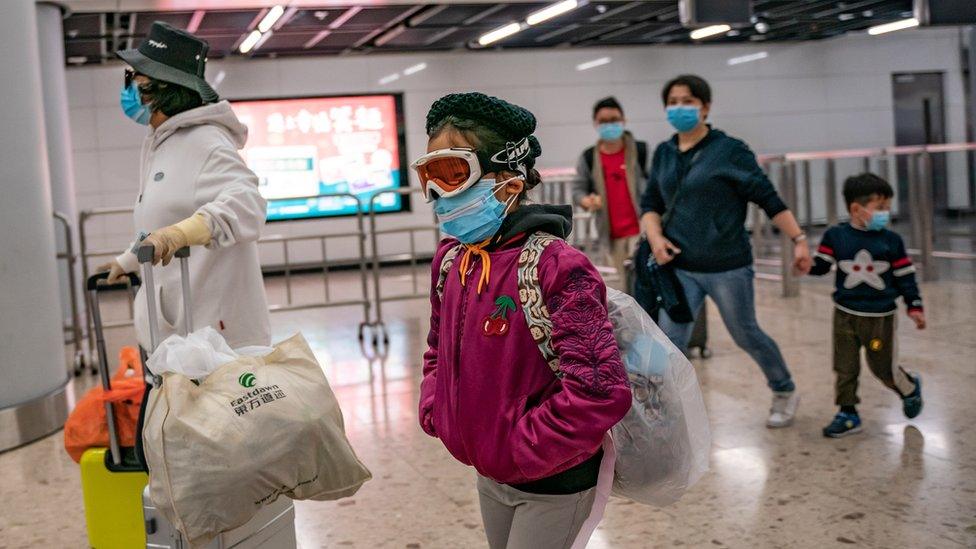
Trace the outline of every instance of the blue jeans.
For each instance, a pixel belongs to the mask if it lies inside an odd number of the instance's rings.
[[[774,391],[793,391],[795,386],[778,346],[759,326],[756,319],[754,297],[754,272],[751,265],[727,271],[710,273],[676,270],[693,314],[697,314],[707,294],[715,302],[725,325],[737,345],[748,353],[759,365],[767,379],[768,386]],[[695,323],[674,323],[663,310],[658,324],[676,346],[685,352]]]

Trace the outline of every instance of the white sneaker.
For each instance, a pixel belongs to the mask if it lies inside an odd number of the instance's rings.
[[[773,394],[769,417],[767,421],[767,427],[772,428],[779,428],[786,427],[792,424],[800,401],[801,400],[796,390],[787,392],[774,392]]]

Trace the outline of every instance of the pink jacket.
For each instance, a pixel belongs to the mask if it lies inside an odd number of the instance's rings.
[[[498,482],[516,484],[541,479],[564,471],[595,455],[605,433],[625,415],[631,406],[630,388],[607,313],[605,284],[585,255],[560,240],[548,246],[539,263],[540,285],[553,323],[552,340],[564,377],[559,381],[545,362],[529,332],[518,297],[517,264],[522,242],[491,252],[490,282],[479,296],[477,288],[483,265],[480,259],[474,258],[464,287],[459,280],[460,255],[455,261],[444,285],[443,301],[431,290],[431,324],[424,361],[419,418],[424,432],[440,439],[455,458]],[[439,267],[446,251],[457,244],[455,240],[442,241],[432,265],[432,289],[437,283]],[[505,295],[515,304],[514,310],[496,304]]]

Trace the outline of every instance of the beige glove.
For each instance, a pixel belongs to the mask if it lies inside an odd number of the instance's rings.
[[[118,261],[114,260],[110,262],[99,266],[95,269],[99,273],[108,271],[109,275],[106,281],[107,284],[115,284],[124,282],[125,271]]]
[[[181,248],[188,246],[209,244],[211,237],[210,229],[203,214],[196,214],[178,223],[155,231],[153,231],[141,244],[151,244],[155,247],[153,265],[160,263],[164,266],[168,265],[177,251]]]

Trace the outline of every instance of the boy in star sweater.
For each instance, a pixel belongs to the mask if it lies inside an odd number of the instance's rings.
[[[840,409],[831,424],[823,429],[824,436],[838,438],[861,431],[861,421],[855,406],[860,402],[857,393],[861,348],[865,347],[867,363],[873,374],[902,398],[904,415],[912,419],[920,413],[922,406],[920,376],[909,372],[898,366],[895,348],[895,332],[898,295],[904,299],[908,315],[919,329],[924,329],[926,324],[921,298],[915,278],[915,269],[899,234],[885,228],[889,221],[893,190],[887,181],[869,172],[845,179],[843,192],[851,220],[828,229],[821,240],[810,275],[825,275],[836,265],[835,309],[833,323],[833,367],[836,374],[836,403]]]

